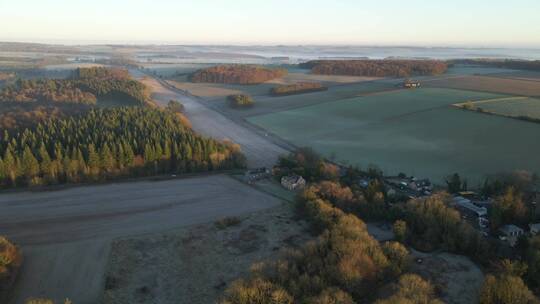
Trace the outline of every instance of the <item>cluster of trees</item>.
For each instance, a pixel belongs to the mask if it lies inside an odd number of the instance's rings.
[[[503,225],[510,224],[515,224],[524,226],[536,220],[536,216],[535,211],[532,205],[526,203],[524,193],[529,191],[535,187],[538,177],[526,171],[516,171],[508,173],[500,173],[486,178],[480,189],[480,194],[486,198],[493,198],[493,204],[490,206],[488,215],[492,231],[495,231]],[[457,173],[447,177],[446,181],[448,188],[448,192],[453,194],[468,190],[467,181],[463,179]]]
[[[430,60],[315,60],[300,65],[301,67],[311,69],[312,73],[316,74],[331,75],[365,76],[376,77],[406,77],[428,75],[437,75],[445,73],[448,67],[446,63],[442,61]]]
[[[478,65],[494,67],[512,69],[531,70],[536,71],[540,71],[540,60],[534,60],[536,61],[528,60],[506,59],[458,59],[454,60],[450,60],[449,63],[452,64],[461,64]]]
[[[415,247],[427,251],[438,249],[442,249],[449,252],[466,255],[477,261],[485,263],[491,258],[491,247],[475,229],[462,219],[458,211],[449,206],[451,200],[450,196],[444,193],[439,193],[431,196],[425,199],[414,199],[399,207],[402,213],[401,218],[406,224],[404,230],[402,225],[398,233],[405,241],[411,243]],[[395,225],[396,229],[400,225]]]
[[[329,90],[320,83],[310,82],[300,82],[295,84],[285,85],[280,85],[271,89],[269,93],[273,96],[285,96],[299,94],[314,92],[324,91]]]
[[[138,81],[130,78],[127,70],[101,67],[92,67],[90,68],[80,68],[75,71],[72,80],[81,90],[89,92],[95,95],[98,100],[109,100],[122,101],[127,105],[144,105],[150,100],[149,93],[145,85]]]
[[[234,94],[236,95],[231,95],[227,97],[227,101],[229,105],[230,106],[234,108],[245,108],[252,107],[255,103],[253,99],[250,95],[242,94]]]
[[[143,105],[149,101],[149,95],[145,86],[141,83],[130,78],[125,70],[115,69],[111,69],[100,67],[94,67],[90,68],[78,68],[69,79],[35,79],[27,80],[19,79],[12,85],[7,86],[0,91],[0,102],[26,102],[49,103],[62,103],[95,104],[99,100],[114,100],[128,104]]]
[[[2,72],[0,72],[0,84],[4,81],[6,81],[16,76],[12,73]]]
[[[408,251],[399,243],[389,242],[382,245],[370,236],[364,223],[356,216],[347,214],[319,195],[317,189],[309,188],[298,197],[297,203],[299,210],[312,223],[314,230],[321,233],[315,241],[309,242],[298,249],[285,251],[278,260],[260,263],[253,266],[250,279],[236,281],[226,292],[222,304],[274,303],[360,303],[374,297],[374,291],[388,281],[399,277],[408,264]]]
[[[42,184],[71,183],[100,180],[127,175],[154,175],[164,173],[176,173],[195,172],[243,167],[245,160],[238,146],[231,143],[224,143],[200,136],[182,124],[181,119],[172,112],[146,107],[123,107],[107,109],[93,109],[81,115],[60,119],[52,119],[23,130],[5,130],[0,139],[0,185],[6,187]]]
[[[89,110],[92,106],[80,104],[58,104],[54,105],[50,104],[43,104],[13,103],[3,103],[0,109],[0,129],[27,128],[35,125],[48,119],[62,118],[83,113]]]
[[[0,92],[0,102],[27,102],[50,103],[67,103],[90,104],[95,104],[97,100],[95,95],[89,92],[81,90],[74,82],[65,80],[49,79],[36,79],[28,80],[18,79],[15,83],[4,88]]]
[[[19,270],[22,264],[22,254],[17,246],[16,246],[4,237],[0,236],[0,302],[4,299],[14,283]]]
[[[220,83],[229,84],[258,84],[287,75],[288,71],[286,69],[276,68],[269,68],[261,66],[251,65],[221,65],[199,70],[189,76],[192,82]]]
[[[480,304],[539,304],[540,302],[536,296],[528,289],[521,277],[523,276],[527,269],[526,265],[519,262],[514,262],[507,260],[503,260],[495,265],[496,270],[492,273],[486,276],[480,295]]]
[[[327,162],[311,148],[300,148],[289,154],[280,157],[273,174],[279,179],[284,176],[292,174],[300,175],[309,182],[315,182],[323,180],[337,180],[339,177],[339,172],[338,167]]]

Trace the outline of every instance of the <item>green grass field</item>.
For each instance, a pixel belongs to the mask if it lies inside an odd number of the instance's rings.
[[[324,155],[346,163],[357,164],[364,167],[370,164],[376,164],[388,173],[404,172],[418,176],[429,177],[440,184],[446,175],[457,172],[469,178],[472,183],[477,183],[487,174],[518,169],[526,169],[540,173],[540,159],[537,154],[540,149],[540,141],[535,140],[540,131],[540,125],[511,119],[456,109],[450,105],[467,100],[472,101],[505,97],[503,95],[447,89],[421,89],[419,90],[403,90],[344,100],[286,111],[251,117],[249,121],[299,146],[311,146]]]
[[[496,100],[489,102],[476,105],[484,110],[484,111],[496,114],[510,116],[528,116],[532,118],[540,119],[540,99],[530,98],[521,98],[517,99],[508,99]]]

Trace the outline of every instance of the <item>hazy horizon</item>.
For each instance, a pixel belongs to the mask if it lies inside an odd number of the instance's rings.
[[[326,1],[298,1],[291,3],[281,0],[269,2],[239,0],[232,3],[220,0],[186,1],[156,0],[116,1],[112,3],[102,0],[92,2],[59,0],[43,1],[30,0],[13,3],[0,2],[0,25],[4,29],[0,35],[0,41],[69,44],[171,44],[196,45],[339,45],[392,47],[396,46],[419,47],[498,48],[540,48],[540,20],[535,16],[540,9],[540,3],[532,0],[516,0],[510,8],[504,1],[471,1],[460,0],[444,3],[422,0],[411,0],[404,5],[402,1],[390,0],[364,3],[348,0],[330,4]]]

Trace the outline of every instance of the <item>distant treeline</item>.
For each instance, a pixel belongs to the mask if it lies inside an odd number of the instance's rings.
[[[323,86],[319,83],[309,82],[302,82],[289,85],[282,85],[275,87],[270,90],[270,94],[273,96],[283,96],[315,92],[328,90],[328,88]]]
[[[123,176],[144,176],[168,173],[183,173],[244,167],[244,159],[237,145],[220,142],[197,135],[190,129],[182,124],[181,118],[173,112],[145,107],[123,107],[107,109],[93,109],[83,114],[63,119],[50,119],[30,129],[4,131],[0,140],[0,186],[5,187],[97,181]]]
[[[141,105],[146,103],[149,99],[145,86],[141,83],[130,78],[127,71],[118,69],[111,69],[100,67],[94,67],[90,68],[78,68],[69,79],[36,79],[28,80],[18,79],[14,84],[7,86],[0,91],[0,102],[21,102],[54,103],[95,104],[99,100],[115,100],[129,104],[136,104]]]
[[[540,60],[533,61],[525,60],[516,60],[506,59],[502,60],[494,59],[458,59],[454,60],[447,61],[451,64],[459,64],[480,65],[501,68],[514,69],[527,70],[540,71]]]
[[[189,76],[192,82],[220,83],[229,84],[258,84],[277,78],[285,76],[288,73],[286,69],[276,68],[269,68],[253,65],[221,65],[199,70]]]
[[[428,75],[437,75],[445,73],[448,67],[446,63],[442,61],[430,60],[315,60],[300,64],[300,67],[310,69],[314,74],[331,75],[365,76],[374,77],[406,77]]]

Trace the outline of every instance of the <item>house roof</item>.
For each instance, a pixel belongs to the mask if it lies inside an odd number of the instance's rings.
[[[529,227],[532,231],[532,229],[536,230],[540,230],[540,223],[533,223],[535,224],[530,224]]]
[[[505,234],[510,234],[512,232],[518,231],[522,231],[524,230],[515,225],[505,225],[498,229]]]
[[[304,179],[300,176],[298,175],[292,175],[288,176],[283,176],[281,181],[283,182],[292,183],[297,183],[302,179]]]

